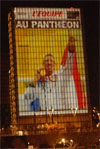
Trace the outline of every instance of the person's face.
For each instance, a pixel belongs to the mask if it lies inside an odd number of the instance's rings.
[[[53,57],[51,56],[46,56],[44,61],[44,65],[46,72],[48,72],[53,73],[55,69],[55,62]]]

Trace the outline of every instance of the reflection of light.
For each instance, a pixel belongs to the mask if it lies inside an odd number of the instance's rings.
[[[75,115],[78,109],[76,106],[75,111]]]
[[[18,133],[21,137],[23,135],[23,131],[18,131]]]
[[[54,109],[52,109],[52,114],[54,111]]]
[[[100,123],[99,123],[96,125],[98,129],[99,125],[100,127]]]
[[[30,144],[30,142],[27,143]]]
[[[63,138],[62,137],[62,142],[65,143],[65,139]]]
[[[73,143],[73,140],[72,139],[69,141]]]

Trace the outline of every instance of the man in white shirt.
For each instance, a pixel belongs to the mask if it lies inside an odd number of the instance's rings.
[[[76,51],[75,46],[75,38],[71,36],[70,38],[69,36],[69,41],[64,51],[64,53],[62,59],[62,60],[59,71],[55,72],[55,60],[52,54],[47,54],[44,59],[43,63],[43,67],[36,71],[36,73],[33,84],[34,90],[32,90],[32,94],[34,94],[34,99],[30,100],[30,109],[34,111],[43,110],[43,111],[48,110],[53,110],[51,109],[58,110],[63,110],[76,109],[86,108],[86,98],[83,87],[81,82],[79,73],[77,65]],[[28,92],[24,93],[27,94],[27,93]]]

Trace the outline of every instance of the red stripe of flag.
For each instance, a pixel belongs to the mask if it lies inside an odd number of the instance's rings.
[[[78,104],[79,108],[85,108],[87,106],[86,102],[86,98],[82,84],[80,77],[80,76],[77,65],[76,53],[74,53],[73,62],[73,76],[75,83],[76,90],[78,99]]]

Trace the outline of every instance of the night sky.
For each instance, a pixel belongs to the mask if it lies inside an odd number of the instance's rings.
[[[8,23],[7,16],[10,9],[15,6],[16,7],[42,7],[69,8],[69,7],[82,8],[83,16],[84,35],[86,51],[85,52],[87,56],[87,60],[86,64],[87,64],[86,70],[87,68],[88,78],[88,86],[90,102],[92,106],[97,106],[95,107],[99,108],[99,1],[69,1],[71,2],[65,1],[47,1],[49,2],[43,1],[36,1],[38,2],[32,1],[34,2],[28,1],[29,2],[24,1],[22,2],[18,1],[16,2],[1,2],[1,53],[0,51],[1,55],[1,103],[5,103],[5,104],[9,103],[8,93],[8,81],[9,61],[9,51],[8,32]]]

